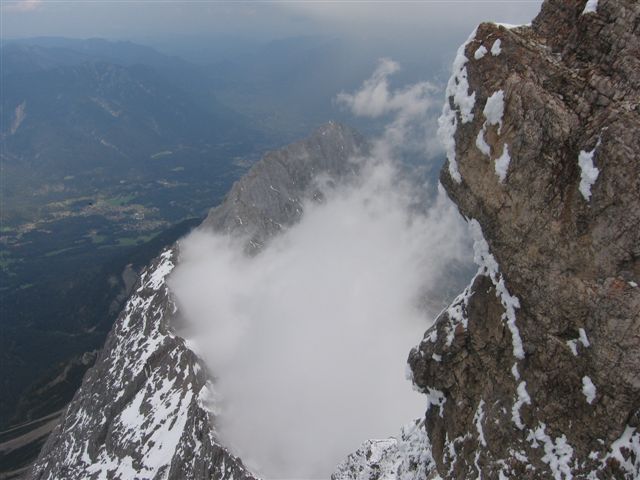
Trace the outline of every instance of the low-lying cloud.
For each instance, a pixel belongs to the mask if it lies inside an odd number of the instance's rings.
[[[425,397],[414,391],[405,377],[406,358],[411,347],[418,342],[437,312],[425,306],[442,301],[444,278],[451,278],[449,265],[469,260],[466,228],[454,205],[440,192],[431,195],[431,205],[425,205],[423,188],[408,180],[389,153],[396,147],[381,138],[373,156],[365,162],[357,179],[323,184],[323,202],[306,201],[301,221],[270,241],[256,256],[246,256],[243,238],[202,231],[195,232],[180,243],[180,263],[169,280],[187,326],[183,332],[216,377],[215,388],[220,410],[215,427],[222,441],[257,473],[266,478],[328,478],[336,465],[368,438],[384,438],[397,432],[400,426],[424,413]]]

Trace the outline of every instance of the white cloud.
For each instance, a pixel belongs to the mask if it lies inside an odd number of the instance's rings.
[[[354,115],[375,118],[387,115],[393,115],[394,119],[387,124],[384,135],[377,143],[377,147],[421,151],[429,160],[443,151],[436,138],[437,126],[437,116],[434,112],[440,108],[442,94],[436,86],[428,82],[421,82],[394,90],[390,90],[389,77],[400,70],[400,64],[390,59],[384,58],[379,60],[378,65],[371,77],[365,81],[360,89],[353,93],[342,92],[336,97],[337,103],[347,107]],[[393,155],[393,152],[387,151],[379,155]]]
[[[42,0],[19,0],[17,1],[4,1],[2,4],[2,10],[9,12],[28,12],[36,10],[42,5]]]
[[[261,252],[251,258],[244,254],[244,239],[202,231],[195,232],[180,243],[181,261],[168,281],[186,320],[184,334],[216,377],[216,395],[223,400],[215,425],[222,442],[265,478],[328,478],[336,465],[368,438],[388,437],[409,420],[422,415],[427,400],[412,389],[404,374],[407,355],[446,302],[447,294],[455,293],[469,278],[456,278],[454,266],[471,262],[467,228],[456,208],[441,189],[430,195],[398,166],[395,154],[403,149],[409,137],[425,152],[432,106],[432,86],[423,83],[392,91],[386,78],[399,69],[397,63],[384,59],[359,93],[341,94],[341,102],[361,114],[392,117],[383,135],[375,141],[372,157],[362,160],[361,173],[354,179],[319,183],[325,195],[322,203],[307,201],[300,222],[271,240]]]
[[[413,191],[390,162],[371,162],[355,184],[341,185],[325,191],[327,200],[321,204],[307,202],[301,222],[274,240],[257,257],[245,257],[240,239],[201,232],[193,234],[181,243],[181,262],[169,282],[189,325],[191,341],[217,377],[216,391],[225,402],[216,427],[223,441],[266,478],[327,478],[335,466],[365,439],[392,435],[402,424],[423,413],[425,401],[404,378],[405,361],[411,347],[420,339],[436,312],[423,310],[424,296],[440,291],[440,283],[452,261],[466,258],[465,227],[454,206],[442,193],[426,212],[416,211]]]

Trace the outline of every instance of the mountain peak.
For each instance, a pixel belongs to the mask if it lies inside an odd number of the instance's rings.
[[[317,193],[313,182],[318,175],[325,174],[335,179],[340,179],[357,170],[357,165],[351,161],[353,157],[366,154],[369,147],[365,138],[352,128],[337,122],[328,122],[317,129],[307,138],[284,147],[267,153],[233,186],[222,205],[211,210],[203,225],[218,231],[230,232],[249,236],[250,249],[258,248],[271,236],[298,221],[303,212],[303,202]]]

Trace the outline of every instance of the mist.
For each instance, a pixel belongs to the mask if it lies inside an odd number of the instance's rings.
[[[185,323],[181,334],[212,372],[216,414],[215,428],[222,444],[229,447],[250,469],[265,478],[328,478],[339,462],[368,438],[386,438],[398,432],[401,426],[424,414],[427,398],[413,390],[405,375],[407,354],[431,324],[445,298],[452,267],[470,261],[467,227],[446,194],[435,185],[423,184],[407,173],[397,159],[403,144],[422,145],[426,158],[435,156],[428,139],[432,137],[432,89],[426,83],[391,92],[385,78],[400,68],[393,62],[385,59],[359,92],[341,94],[338,100],[356,113],[372,116],[391,115],[388,129],[375,141],[371,158],[361,159],[358,177],[319,182],[323,201],[306,200],[301,221],[270,240],[260,252],[251,256],[245,253],[246,238],[198,230],[180,242],[180,262],[168,281]],[[362,108],[362,99],[367,96],[377,104],[371,109]],[[424,139],[416,143],[417,131]]]

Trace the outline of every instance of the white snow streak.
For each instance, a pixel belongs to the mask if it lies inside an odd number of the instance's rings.
[[[495,172],[499,179],[500,183],[504,183],[507,175],[508,169],[511,159],[508,148],[506,143],[503,148],[503,152],[501,156],[495,160]]]
[[[591,194],[591,188],[596,181],[599,175],[599,169],[594,166],[593,160],[594,154],[600,143],[599,140],[595,148],[589,152],[585,151],[581,151],[578,158],[578,162],[581,170],[581,179],[579,189],[582,195],[587,202],[590,200]]]

